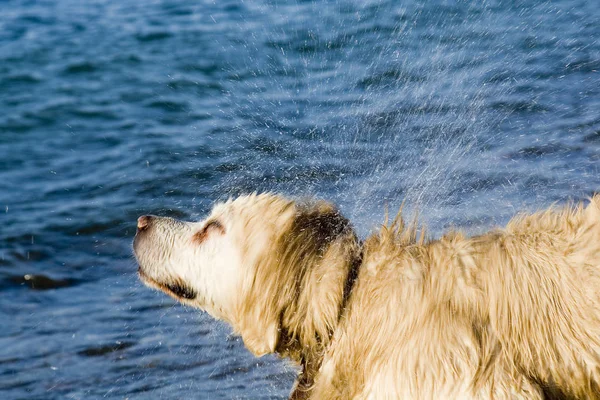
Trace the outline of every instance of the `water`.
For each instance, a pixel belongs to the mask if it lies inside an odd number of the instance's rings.
[[[336,202],[364,236],[382,221],[386,205],[393,211],[406,198],[408,209],[418,211],[434,237],[454,225],[474,233],[505,222],[514,212],[587,197],[600,186],[600,8],[592,1],[487,1],[473,6],[461,1],[422,2],[368,1],[207,1],[11,0],[0,3],[0,396],[4,399],[171,398],[285,398],[293,381],[294,369],[273,357],[254,359],[228,329],[201,313],[179,306],[163,295],[142,287],[136,277],[130,246],[138,214],[151,213],[199,219],[215,200],[254,190],[274,190],[300,196],[314,194]]]

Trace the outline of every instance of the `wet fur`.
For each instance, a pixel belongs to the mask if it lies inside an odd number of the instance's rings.
[[[242,259],[254,261],[244,266],[239,301],[227,319],[255,355],[275,352],[298,362],[303,369],[290,398],[334,399],[365,398],[405,398],[426,399],[449,398],[487,399],[540,398],[600,398],[600,196],[595,196],[586,208],[581,205],[513,218],[505,228],[472,238],[453,232],[437,240],[418,239],[416,226],[406,227],[401,216],[360,244],[348,221],[330,204],[323,202],[296,203],[276,195],[259,195],[245,201],[239,216]],[[257,228],[269,233],[254,239]]]

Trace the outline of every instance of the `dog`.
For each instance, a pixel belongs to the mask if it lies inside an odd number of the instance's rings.
[[[185,304],[204,310],[214,317],[228,322],[254,356],[274,353],[297,362],[302,369],[289,398],[294,399],[510,399],[600,398],[600,194],[591,198],[586,208],[581,204],[515,217],[505,227],[472,238],[453,231],[436,240],[427,239],[417,224],[406,225],[401,214],[365,240],[359,240],[350,222],[330,203],[320,200],[295,201],[277,194],[250,194],[216,205],[208,217],[200,222],[184,222],[169,218],[140,216],[133,245],[141,280],[150,287],[159,289]]]

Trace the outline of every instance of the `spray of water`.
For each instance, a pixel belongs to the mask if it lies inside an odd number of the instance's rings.
[[[340,5],[300,4],[285,6],[270,4],[254,5],[252,18],[262,20],[263,31],[251,30],[244,45],[248,52],[243,62],[230,65],[233,73],[226,112],[233,112],[234,130],[230,146],[254,150],[244,153],[236,171],[226,175],[216,190],[226,196],[254,190],[276,190],[298,195],[317,195],[336,201],[364,234],[380,221],[385,205],[394,210],[405,200],[410,209],[418,208],[425,219],[437,220],[444,205],[457,203],[455,192],[472,166],[466,165],[482,143],[479,137],[507,115],[489,112],[487,98],[507,91],[502,85],[486,86],[491,57],[498,57],[497,52],[482,53],[480,43],[490,38],[484,21],[490,17],[485,6],[474,7],[468,18],[448,12],[439,14],[437,9],[416,5],[399,9],[393,3],[374,2],[367,4]]]

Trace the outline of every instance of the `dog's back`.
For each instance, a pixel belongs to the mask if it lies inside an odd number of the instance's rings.
[[[369,238],[364,246],[364,261],[345,313],[317,377],[312,395],[316,398],[541,398],[550,395],[600,399],[600,196],[595,196],[586,209],[581,206],[514,218],[505,229],[472,238],[451,234],[431,243],[419,243],[413,231],[398,223]]]

